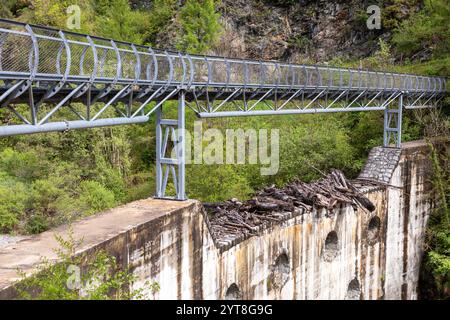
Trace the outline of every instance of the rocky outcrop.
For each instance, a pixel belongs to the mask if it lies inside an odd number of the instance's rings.
[[[222,12],[225,28],[224,37],[229,38],[218,48],[219,54],[231,55],[235,54],[257,59],[278,59],[294,61],[305,60],[326,61],[336,57],[353,58],[365,57],[377,50],[377,41],[380,36],[385,38],[389,37],[389,33],[384,30],[368,30],[366,26],[365,13],[366,9],[371,3],[365,1],[296,1],[291,5],[279,5],[277,1],[271,1],[223,0],[220,10]]]
[[[400,2],[384,1],[381,6],[382,26],[381,30],[369,30],[365,24],[368,17],[367,9],[375,1],[339,0],[326,1],[322,0],[221,0],[218,6],[224,28],[221,40],[211,53],[224,56],[271,60],[279,60],[295,62],[325,62],[334,58],[355,59],[371,56],[378,48],[379,39],[388,40],[391,36],[391,31],[397,22],[407,17],[409,13],[416,10],[422,1],[405,0]],[[174,18],[169,25],[160,32],[156,38],[156,47],[173,50],[179,30],[178,19]],[[146,0],[130,0],[133,7],[145,10],[151,10],[154,1]],[[177,5],[183,5],[186,0],[180,0]]]

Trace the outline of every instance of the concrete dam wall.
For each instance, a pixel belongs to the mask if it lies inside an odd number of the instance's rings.
[[[198,201],[171,202],[152,199],[140,200],[79,221],[72,225],[74,237],[84,239],[77,253],[90,255],[102,249],[116,256],[119,262],[130,269],[137,277],[132,289],[142,288],[147,280],[157,281],[161,290],[148,295],[153,299],[416,299],[425,228],[433,203],[431,196],[429,150],[423,140],[403,144],[402,149],[374,148],[356,183],[361,191],[376,205],[373,212],[343,204],[338,205],[332,210],[316,209],[285,214],[281,222],[257,230],[256,234],[243,237],[212,237],[208,216]],[[56,261],[54,233],[65,234],[67,226],[0,247],[0,298],[13,298],[15,294],[13,284],[18,278],[17,267],[32,275],[42,255]]]

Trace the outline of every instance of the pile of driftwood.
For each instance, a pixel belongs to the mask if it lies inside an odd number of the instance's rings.
[[[326,208],[330,211],[340,203],[352,205],[356,209],[357,207],[371,211],[375,210],[373,203],[367,198],[338,170],[332,170],[330,174],[319,180],[311,183],[296,181],[283,188],[268,187],[259,192],[250,200],[241,203],[235,199],[219,203],[205,203],[204,205],[210,217],[211,232],[217,238],[227,235],[251,234],[256,232],[258,226],[282,222],[293,214],[302,210],[311,211],[313,207],[318,208]]]

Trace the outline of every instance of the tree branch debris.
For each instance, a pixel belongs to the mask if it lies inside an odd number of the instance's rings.
[[[296,214],[306,211],[311,212],[314,207],[318,209],[324,208],[331,212],[340,204],[350,204],[354,209],[361,208],[365,211],[375,211],[375,206],[351,181],[347,180],[342,172],[338,170],[332,170],[330,174],[319,180],[308,184],[300,181],[296,181],[280,189],[274,186],[268,187],[257,193],[252,199],[242,202],[235,199],[219,203],[205,203],[204,206],[210,217],[210,225],[212,234],[216,238],[232,235],[236,236],[256,233],[259,227],[280,223]]]

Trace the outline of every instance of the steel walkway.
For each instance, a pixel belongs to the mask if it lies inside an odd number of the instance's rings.
[[[184,140],[183,131],[185,124],[185,109],[190,108],[200,117],[225,117],[385,110],[384,137],[385,147],[393,143],[398,147],[401,141],[401,122],[403,109],[435,107],[447,92],[445,78],[310,65],[289,64],[273,61],[259,61],[211,56],[190,55],[185,53],[155,50],[146,46],[0,19],[0,108],[9,112],[8,124],[0,126],[0,136],[46,132],[148,122],[150,114],[155,113],[157,120],[156,134],[157,152],[157,187],[156,196],[164,198],[169,175],[172,175],[177,199],[185,199],[184,180]],[[178,119],[162,119],[162,108],[165,102],[170,100],[178,100]],[[167,156],[169,134],[173,138],[178,157],[174,159]]]

